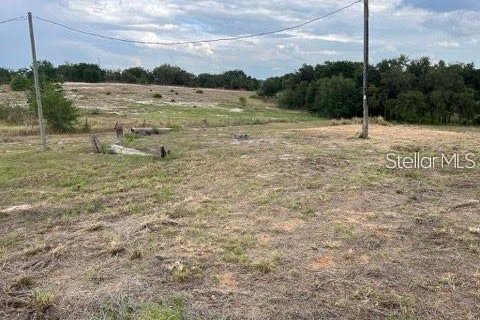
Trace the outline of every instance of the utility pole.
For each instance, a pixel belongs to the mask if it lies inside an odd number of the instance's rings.
[[[363,118],[362,131],[361,138],[367,139],[368,137],[369,116],[368,103],[368,76],[369,54],[369,11],[368,0],[364,0],[364,51],[363,74]]]
[[[48,149],[43,116],[42,102],[41,97],[38,70],[35,44],[34,33],[33,29],[32,16],[31,12],[28,12],[28,18],[31,46],[33,65],[32,65],[34,77],[35,92],[36,96],[36,101],[38,109],[38,118],[40,130],[41,139],[43,147],[43,151],[47,151]]]

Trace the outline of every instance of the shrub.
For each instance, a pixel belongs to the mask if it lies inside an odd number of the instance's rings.
[[[112,92],[108,91],[104,94],[109,95],[111,95],[111,93]]]
[[[153,94],[153,98],[158,98],[159,99],[163,97],[162,94],[158,93],[154,93],[156,94]]]
[[[42,93],[42,98],[43,114],[49,126],[54,130],[60,132],[64,132],[72,129],[79,115],[78,109],[73,105],[73,101],[66,98],[63,91],[55,85],[46,85]],[[37,103],[34,95],[30,93],[29,104],[30,110],[35,114],[37,114]]]
[[[239,97],[239,101],[242,107],[245,107],[247,104],[247,99],[244,97]]]
[[[10,88],[14,91],[23,91],[27,89],[29,85],[29,81],[27,77],[20,75],[16,75],[14,76],[13,76],[10,82]]]
[[[203,90],[199,89],[194,92],[198,94],[202,94],[205,92]]]

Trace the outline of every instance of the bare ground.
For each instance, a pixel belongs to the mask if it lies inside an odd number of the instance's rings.
[[[186,129],[163,136],[137,139],[130,144],[144,150],[163,144],[172,148],[172,156],[165,161],[134,157],[90,154],[87,135],[52,137],[52,151],[45,155],[33,150],[36,137],[12,139],[0,146],[0,208],[8,211],[0,214],[0,317],[11,319],[41,318],[56,319],[166,319],[149,315],[148,305],[163,306],[173,297],[183,300],[181,312],[170,319],[334,319],[480,319],[480,237],[479,170],[391,170],[385,168],[387,152],[407,154],[420,151],[428,154],[478,152],[480,133],[476,130],[399,126],[373,126],[370,140],[357,139],[359,126],[318,127],[318,123],[282,123],[257,126]],[[232,132],[247,132],[251,139],[242,142],[231,139]],[[8,209],[16,205],[30,205],[20,208]]]

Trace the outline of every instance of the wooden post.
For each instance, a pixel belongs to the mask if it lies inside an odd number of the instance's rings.
[[[368,0],[364,0],[364,51],[363,74],[363,118],[362,131],[361,138],[367,139],[369,135],[368,130],[369,124],[368,95],[368,76],[369,54],[369,11]]]
[[[39,81],[37,61],[34,34],[33,27],[32,16],[31,12],[28,12],[29,33],[30,33],[31,48],[33,64],[32,67],[34,76],[34,80],[36,99],[38,111],[38,118],[40,130],[41,139],[44,151],[48,150],[45,128],[43,117],[43,112]]]
[[[93,149],[95,153],[101,153],[102,149],[101,144],[99,140],[97,135],[92,135],[91,137],[91,141]]]

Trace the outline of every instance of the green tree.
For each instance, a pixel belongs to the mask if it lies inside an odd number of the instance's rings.
[[[395,120],[413,123],[418,122],[428,122],[428,105],[426,101],[426,98],[422,92],[414,90],[399,94],[397,98],[388,100],[387,103],[387,108],[389,111],[390,117]]]
[[[73,105],[73,101],[66,98],[63,91],[59,85],[50,83],[46,83],[43,88],[41,95],[43,111],[43,115],[46,120],[48,125],[54,130],[60,132],[65,132],[73,128],[79,115],[78,109]],[[34,91],[30,92],[28,101],[31,112],[38,117],[37,101],[35,96]]]
[[[284,108],[291,109],[305,109],[305,100],[308,87],[308,82],[302,82],[297,84],[294,89],[288,89],[282,92],[279,96],[279,105]]]
[[[11,74],[10,70],[4,68],[0,68],[0,84],[9,84],[11,80]]]
[[[267,79],[261,84],[261,88],[259,90],[259,95],[264,96],[272,97],[276,95],[282,88],[282,81],[280,77],[272,77]]]
[[[355,83],[352,79],[346,78],[342,76],[332,76],[334,77],[321,79],[316,83],[317,89],[314,103],[311,108],[311,111],[330,118],[351,117],[360,115],[361,111],[361,94]]]

